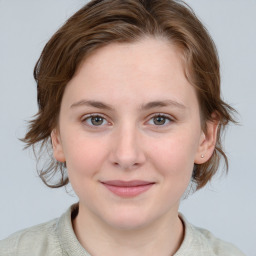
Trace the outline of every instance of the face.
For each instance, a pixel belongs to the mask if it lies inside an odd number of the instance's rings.
[[[179,202],[190,181],[194,163],[202,163],[207,160],[211,142],[201,129],[199,107],[195,90],[185,78],[183,65],[177,49],[165,40],[147,38],[135,43],[111,44],[98,50],[83,62],[73,78],[66,87],[62,101],[59,119],[59,126],[52,134],[52,139],[55,158],[59,161],[66,162],[69,178],[72,186],[80,200],[80,206],[79,214],[84,214],[112,227],[130,229],[148,225],[167,216],[177,216]],[[206,157],[200,158],[203,153]]]

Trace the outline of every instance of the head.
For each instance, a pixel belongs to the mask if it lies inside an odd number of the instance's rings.
[[[221,136],[225,127],[230,121],[234,121],[231,116],[232,108],[221,99],[220,92],[220,76],[218,56],[214,43],[204,27],[190,8],[183,1],[161,0],[129,0],[125,1],[117,0],[95,0],[90,2],[76,13],[57,31],[46,45],[35,67],[34,74],[37,83],[39,112],[31,122],[29,130],[24,139],[28,146],[40,145],[39,155],[45,147],[51,147],[51,134],[58,129],[60,112],[63,96],[67,86],[83,64],[98,51],[111,45],[136,44],[146,38],[154,39],[168,43],[178,54],[183,66],[186,79],[195,91],[199,106],[201,130],[207,134],[207,124],[214,123],[218,126],[212,154],[205,160],[195,162],[192,177],[198,190],[207,184],[217,171],[221,157],[227,162],[227,158],[222,148]],[[66,171],[66,163],[50,158],[48,164],[39,170],[40,176],[47,186],[54,187],[65,186],[69,181]],[[52,177],[58,177],[53,183]]]

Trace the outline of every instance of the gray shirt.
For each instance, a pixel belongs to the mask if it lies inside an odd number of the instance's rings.
[[[0,255],[3,256],[91,256],[81,245],[77,239],[77,238],[72,227],[72,216],[77,210],[77,205],[73,205],[59,218],[46,223],[42,224],[20,231],[1,241],[0,242]],[[196,227],[188,223],[184,217],[181,214],[180,216],[184,223],[185,229],[185,236],[181,246],[174,256],[246,256],[231,244],[214,237],[209,231]]]

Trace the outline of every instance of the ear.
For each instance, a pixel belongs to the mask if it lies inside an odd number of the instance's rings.
[[[206,130],[202,131],[199,144],[197,153],[194,160],[195,164],[202,164],[208,161],[211,157],[214,151],[216,143],[217,138],[219,121],[216,114],[212,114],[212,120],[206,122]]]
[[[57,128],[55,128],[51,133],[51,138],[53,150],[53,154],[55,159],[59,162],[64,162],[66,161],[65,156],[64,154],[62,145],[59,132]]]

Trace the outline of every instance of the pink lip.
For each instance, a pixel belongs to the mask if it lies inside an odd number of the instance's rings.
[[[140,194],[145,192],[153,186],[156,183],[152,182],[137,180],[128,181],[114,180],[109,180],[111,181],[107,181],[101,182],[105,187],[113,193],[121,197],[134,197]]]

